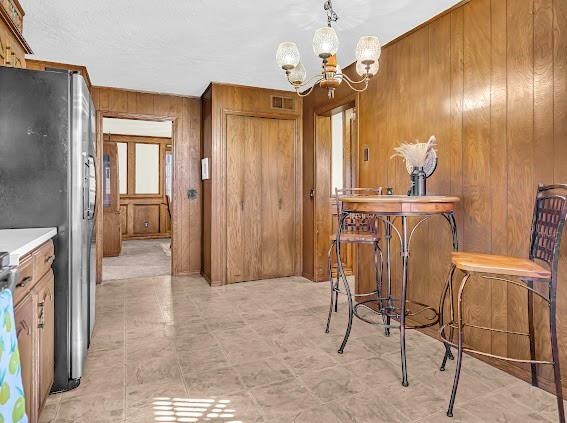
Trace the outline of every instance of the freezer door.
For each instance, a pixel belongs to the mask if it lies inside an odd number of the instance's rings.
[[[92,217],[94,213],[94,204],[91,191],[97,187],[91,185],[91,177],[94,171],[94,158],[89,155],[90,129],[90,97],[88,89],[82,77],[78,74],[73,74],[71,85],[72,108],[71,113],[72,189],[72,205],[71,224],[72,228],[71,243],[71,308],[70,312],[71,320],[71,379],[79,379],[82,375],[86,357],[90,333],[89,328],[89,290],[90,268],[89,264]]]
[[[89,346],[94,328],[95,322],[96,298],[96,215],[96,185],[97,181],[96,168],[96,160],[93,159],[96,157],[96,110],[91,98],[90,105],[90,136],[88,149],[89,155],[94,161],[90,180],[90,184],[92,197],[90,203],[93,211],[91,220],[89,221],[90,227],[89,231],[90,235],[88,264],[89,270]]]

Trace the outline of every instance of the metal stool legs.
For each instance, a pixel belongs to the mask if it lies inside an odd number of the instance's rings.
[[[451,265],[451,267],[442,293],[439,308],[439,328],[443,340],[445,330],[443,326],[444,320],[444,311],[446,298],[448,293],[450,294],[450,304],[449,309],[451,321],[454,321],[454,302],[452,282],[453,276],[456,269],[455,265]],[[445,353],[440,367],[440,371],[445,371],[446,365],[448,359],[453,360],[454,357],[451,351],[451,347],[449,343],[445,341],[443,341],[445,348]],[[450,334],[448,339],[453,339],[453,328],[449,327]]]
[[[338,350],[338,354],[342,354],[349,338],[352,327],[352,323],[355,311],[354,310],[355,305],[353,299],[356,295],[352,293],[351,289],[344,273],[341,260],[337,259],[337,274],[335,280],[332,273],[332,260],[333,250],[335,251],[336,257],[340,257],[340,247],[336,240],[334,240],[328,252],[328,266],[330,289],[331,295],[328,316],[325,333],[329,333],[331,320],[333,311],[337,312],[338,308],[338,294],[341,292],[339,288],[340,282],[342,279],[344,288],[344,293],[347,297],[348,309],[348,319],[347,328],[342,343]],[[381,307],[381,291],[383,280],[383,255],[378,243],[374,243],[374,259],[376,271],[376,300],[379,307]],[[389,336],[389,328],[385,327],[385,334]],[[383,315],[384,324],[386,324],[386,319]]]
[[[449,417],[453,417],[453,411],[460,375],[462,365],[464,337],[463,329],[462,300],[463,292],[467,282],[470,277],[470,274],[466,273],[461,283],[458,294],[457,315],[457,323],[458,337],[457,350],[456,367],[454,379],[447,415]]]

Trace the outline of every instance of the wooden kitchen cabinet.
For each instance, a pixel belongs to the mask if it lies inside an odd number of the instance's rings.
[[[36,302],[35,310],[37,314],[35,321],[37,329],[37,336],[38,358],[37,362],[38,376],[37,387],[39,396],[38,411],[42,407],[50,392],[54,378],[54,279],[53,272],[50,270],[38,283],[34,290],[34,298]]]
[[[21,366],[21,370],[24,393],[26,401],[25,405],[27,414],[30,422],[36,421],[35,411],[36,409],[34,401],[33,389],[34,347],[35,332],[34,317],[34,306],[32,296],[28,294],[15,308],[15,322]]]
[[[19,0],[0,0],[0,66],[26,68],[25,54],[33,54],[32,50],[23,37],[23,21],[25,13],[18,1]]]
[[[20,259],[20,267],[19,280],[14,297],[15,301],[15,320],[26,404],[26,411],[30,423],[34,423],[38,421],[42,408],[50,392],[54,376],[54,276],[51,268],[54,258],[53,241],[48,241],[24,257]]]

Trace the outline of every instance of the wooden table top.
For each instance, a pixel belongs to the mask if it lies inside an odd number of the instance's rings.
[[[455,196],[419,196],[391,195],[377,195],[375,196],[345,196],[339,197],[345,211],[374,213],[388,215],[419,215],[436,214],[453,212],[456,204],[460,201],[460,198]]]

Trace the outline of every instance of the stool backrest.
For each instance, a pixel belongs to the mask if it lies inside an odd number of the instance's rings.
[[[567,184],[546,186],[539,184],[535,204],[532,225],[532,230],[530,246],[530,259],[535,259],[540,260],[548,264],[552,273],[552,280],[556,279],[561,240],[567,215]]]
[[[367,214],[358,213],[354,213],[345,218],[343,225],[343,232],[350,232],[363,233],[367,232],[376,233],[377,229],[377,223],[375,218]],[[350,197],[359,196],[370,196],[383,195],[383,190],[381,186],[376,188],[349,188],[335,189],[335,195],[337,211],[337,216],[340,224],[340,219],[342,212],[342,203],[340,198],[346,196]]]

